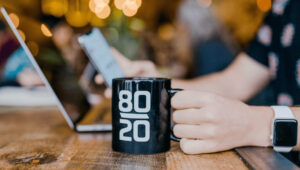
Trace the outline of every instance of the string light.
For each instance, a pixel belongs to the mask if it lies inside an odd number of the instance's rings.
[[[11,20],[16,28],[19,26],[19,17],[14,13],[10,13],[9,16]]]
[[[45,24],[41,24],[41,30],[44,36],[45,35],[47,37],[51,37],[52,35],[51,31],[49,29]]]

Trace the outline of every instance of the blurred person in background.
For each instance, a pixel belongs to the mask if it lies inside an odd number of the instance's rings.
[[[184,89],[184,91],[177,93],[172,99],[171,106],[177,110],[173,114],[173,119],[176,124],[174,128],[175,135],[181,138],[180,144],[181,148],[185,153],[192,154],[218,152],[242,146],[261,146],[266,147],[271,146],[270,138],[272,121],[274,116],[273,111],[270,106],[251,106],[244,103],[264,88],[267,84],[271,83],[274,88],[274,93],[276,97],[276,105],[282,105],[289,106],[298,121],[300,121],[300,108],[295,105],[300,105],[300,36],[298,36],[300,31],[300,1],[294,0],[276,0],[258,32],[256,37],[250,45],[247,51],[239,53],[233,63],[224,70],[204,76],[190,80],[172,79],[172,87]],[[132,61],[127,59],[118,52],[113,49],[114,56],[128,77],[160,77],[161,73],[157,70],[155,65],[149,61]],[[294,150],[300,150],[300,130],[298,130],[298,143]],[[100,74],[96,79],[99,84],[103,84],[103,78]],[[109,95],[109,89],[106,94]]]
[[[55,45],[59,50],[64,58],[67,62],[75,71],[77,76],[80,77],[80,76],[84,70],[87,63],[87,59],[82,52],[82,50],[77,40],[80,34],[76,34],[71,26],[66,23],[63,19],[51,16],[45,15],[40,19],[42,23],[46,24],[50,29],[52,33],[52,39]]]
[[[192,49],[194,58],[195,72],[195,76],[199,76],[223,70],[225,68],[232,62],[237,52],[237,46],[232,37],[226,30],[226,29],[217,19],[212,13],[211,9],[206,7],[202,4],[196,0],[184,0],[180,6],[177,13],[177,17],[178,27],[186,27],[182,29],[187,29],[187,35],[191,42]]]
[[[39,76],[35,71],[25,52],[22,47],[20,47],[18,42],[12,37],[10,35],[7,31],[4,23],[0,21],[0,86],[22,86],[29,87],[43,85],[42,81]]]
[[[195,69],[195,73],[194,76],[197,77],[216,72],[221,71],[231,64],[240,50],[237,44],[236,40],[233,39],[233,35],[227,31],[228,28],[220,22],[218,17],[214,16],[213,11],[198,0],[184,0],[180,6],[177,15],[177,27],[182,29],[186,29],[187,34],[182,36],[187,36],[190,42],[193,59],[193,65]],[[246,102],[249,104],[256,105],[268,105],[274,103],[273,96],[273,89],[271,85],[269,85],[259,93]],[[182,45],[182,41],[183,37],[180,37],[180,46],[185,48],[187,47]]]

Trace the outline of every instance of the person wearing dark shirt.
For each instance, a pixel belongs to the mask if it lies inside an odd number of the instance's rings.
[[[276,100],[278,105],[286,105],[290,106],[300,104],[300,48],[300,15],[299,11],[300,7],[300,1],[292,1],[282,0],[280,1],[275,1],[272,9],[265,18],[265,20],[258,32],[256,38],[254,39],[246,53],[260,63],[269,68],[272,76],[271,80],[274,87]]]
[[[180,142],[180,146],[184,153],[191,154],[208,153],[222,151],[242,146],[255,146],[268,147],[273,145],[275,150],[280,151],[300,150],[300,131],[295,122],[300,120],[300,99],[300,0],[274,0],[272,8],[266,17],[264,23],[259,30],[256,37],[250,45],[248,50],[239,54],[231,65],[224,70],[219,72],[189,80],[172,79],[172,87],[184,89],[183,91],[179,92],[172,97],[171,105],[175,110],[173,114],[173,120],[176,124],[173,130],[175,135],[181,138]],[[127,59],[115,50],[112,50],[116,59],[128,77],[136,76],[153,77],[157,77],[161,76],[153,63],[149,61],[131,61]],[[275,89],[274,94],[277,107],[263,106],[251,106],[244,103],[264,88],[270,82]],[[277,143],[276,131],[284,142],[288,141],[290,145],[295,144],[295,147],[283,147],[279,148]],[[280,126],[272,128],[275,123],[274,119],[280,117],[286,121]],[[97,83],[103,84],[103,77],[99,74],[95,79]],[[109,96],[112,92],[108,89],[105,94]],[[275,140],[271,141],[269,136],[274,136]],[[290,129],[283,129],[287,124],[292,126],[286,126]]]

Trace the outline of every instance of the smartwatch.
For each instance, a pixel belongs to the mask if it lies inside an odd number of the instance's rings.
[[[274,112],[274,117],[272,126],[272,130],[271,141],[273,145],[274,150],[278,152],[289,152],[291,151],[293,147],[297,145],[297,135],[298,123],[289,107],[285,106],[271,106]]]

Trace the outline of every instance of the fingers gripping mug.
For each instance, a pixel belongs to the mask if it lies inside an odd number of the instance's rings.
[[[115,151],[134,154],[151,154],[165,152],[170,149],[170,138],[174,140],[179,140],[172,135],[170,126],[171,122],[171,109],[170,100],[173,95],[180,90],[178,89],[171,89],[171,80],[164,78],[118,78],[113,80],[112,109],[112,118],[113,132],[112,147]]]

